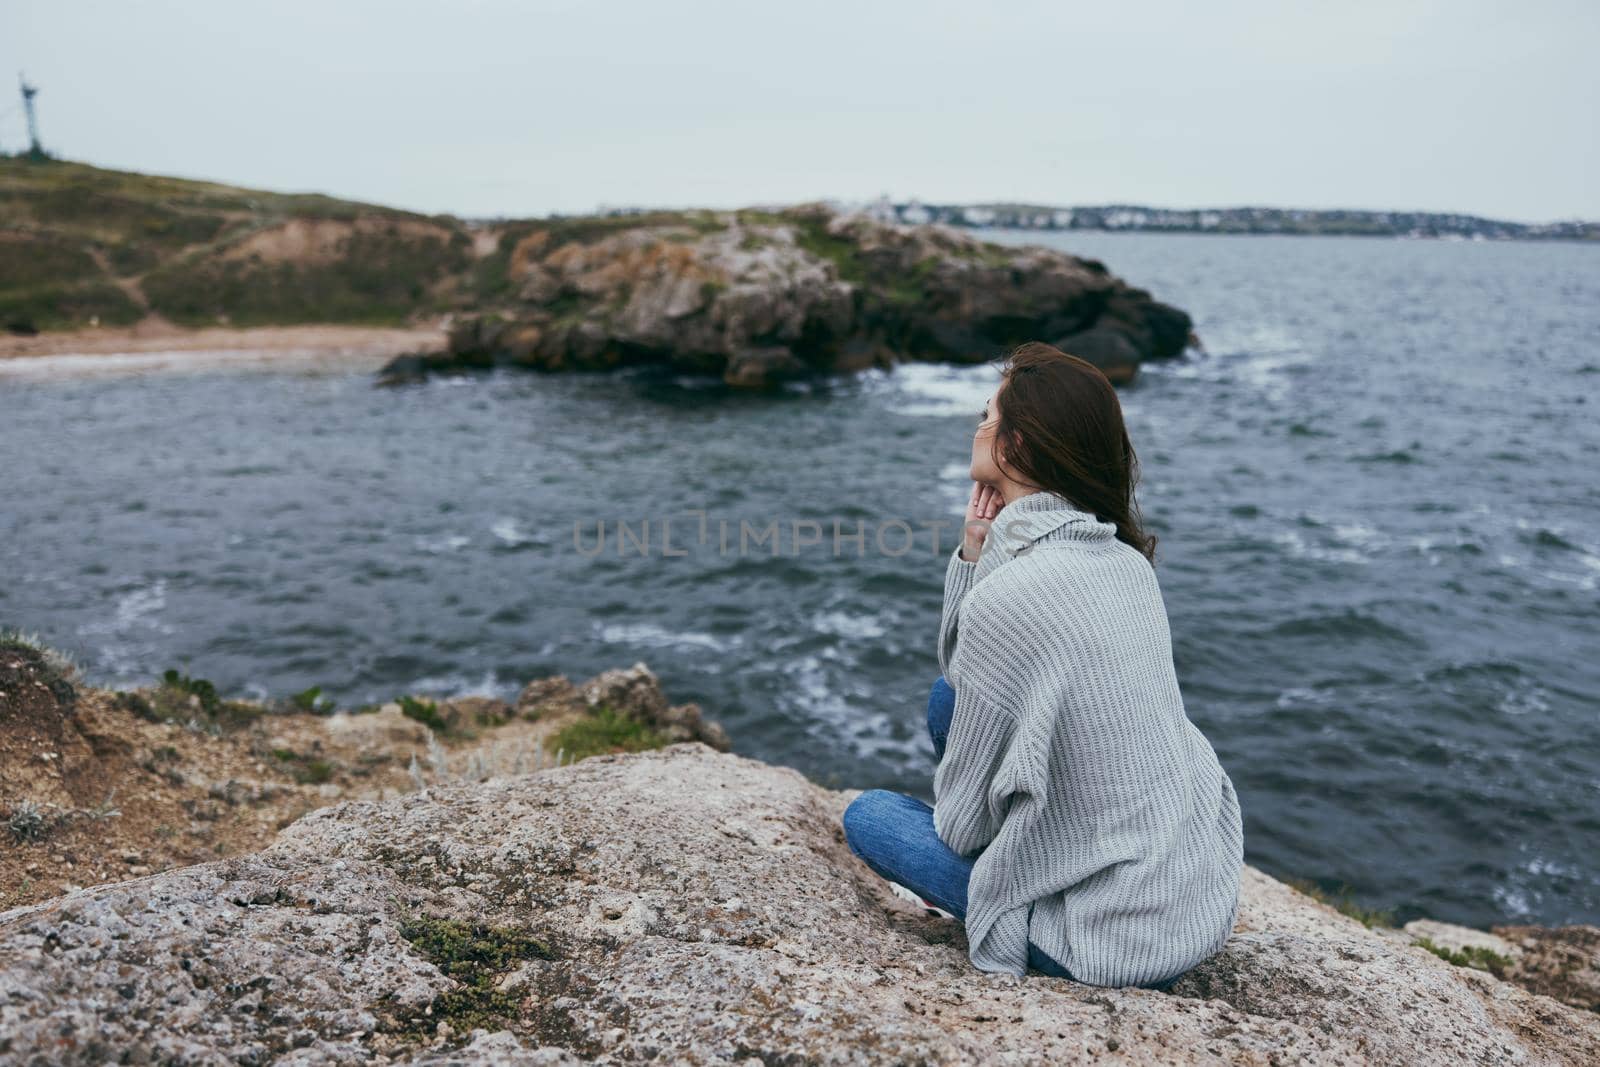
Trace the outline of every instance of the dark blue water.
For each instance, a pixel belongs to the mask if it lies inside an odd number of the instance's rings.
[[[675,701],[696,700],[729,728],[738,752],[794,766],[828,785],[895,787],[930,798],[931,748],[923,729],[946,551],[965,496],[968,443],[993,370],[912,367],[758,397],[651,375],[445,379],[397,390],[374,388],[370,369],[248,368],[112,377],[0,376],[0,618],[74,653],[103,684],[146,682],[173,665],[242,695],[286,694],[315,684],[349,704],[411,691],[513,693],[527,678],[649,662]],[[1094,234],[1054,238],[1194,313],[1207,355],[1152,368],[1120,395],[1145,473],[1139,501],[1160,542],[1158,566],[1189,714],[1211,738],[1242,796],[1248,861],[1274,874],[1348,885],[1362,904],[1467,923],[1600,921],[1600,283],[1600,249],[1569,245]],[[635,535],[618,554],[616,521]],[[751,542],[776,521],[776,541]]]

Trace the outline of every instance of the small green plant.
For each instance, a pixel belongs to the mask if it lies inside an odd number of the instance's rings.
[[[304,762],[293,771],[296,781],[302,784],[322,784],[332,779],[334,769],[332,764],[324,759],[311,759]]]
[[[1453,965],[1486,971],[1500,978],[1512,963],[1510,958],[1483,946],[1468,946],[1460,950],[1451,949],[1437,944],[1427,937],[1417,937],[1414,943]]]
[[[435,732],[443,733],[447,731],[447,724],[438,712],[437,704],[432,701],[418,699],[410,696],[400,696],[395,698],[404,715],[427,726]]]
[[[860,285],[866,284],[869,280],[867,266],[859,251],[859,245],[848,238],[829,233],[826,221],[812,217],[795,218],[797,243],[806,251],[815,256],[833,263],[840,279]]]
[[[522,996],[517,990],[499,988],[497,980],[525,960],[557,958],[548,944],[513,929],[466,923],[456,920],[414,916],[402,921],[399,932],[421,954],[458,985],[434,998],[425,1015],[417,1015],[403,1023],[405,1030],[429,1034],[441,1022],[449,1022],[457,1034],[468,1034],[473,1028],[501,1029],[519,1014]]]
[[[80,812],[84,817],[96,822],[103,821],[107,819],[118,817],[122,814],[119,808],[115,807],[114,802],[115,787],[113,788],[102,802],[89,809],[84,809]]]
[[[634,752],[661,747],[667,743],[665,738],[646,724],[624,715],[607,705],[600,705],[591,714],[566,725],[551,739],[551,743],[564,752],[568,763],[591,755],[619,752]]]
[[[47,837],[53,827],[54,822],[39,805],[25,798],[12,807],[7,821],[8,827],[14,838],[19,843],[40,841]]]
[[[224,729],[240,726],[260,716],[263,710],[261,706],[246,701],[226,700],[220,697],[213,683],[206,679],[191,677],[171,667],[162,674],[162,686],[152,695],[151,712],[156,721],[180,722],[193,731],[219,735]],[[202,716],[194,716],[192,709],[196,703]]]
[[[1369,909],[1355,902],[1352,895],[1353,891],[1348,885],[1342,885],[1335,896],[1307,879],[1290,879],[1285,883],[1315,899],[1334,908],[1343,914],[1360,922],[1367,927],[1391,927],[1395,926],[1393,914],[1386,910]]]
[[[215,715],[220,706],[221,702],[214,686],[209,680],[193,678],[183,674],[174,668],[170,668],[163,673],[163,684],[168,688],[177,692],[197,697],[203,711],[209,716]]]
[[[319,699],[321,691],[320,686],[313,686],[304,691],[293,695],[290,699],[291,704],[296,710],[316,714],[328,714],[334,711],[338,705],[330,698]]]
[[[158,722],[161,718],[148,700],[138,693],[129,691],[118,691],[114,698],[114,706],[147,721]]]

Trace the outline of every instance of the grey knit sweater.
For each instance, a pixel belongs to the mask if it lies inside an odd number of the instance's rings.
[[[975,859],[965,922],[972,965],[983,971],[1025,975],[1029,939],[1084,983],[1103,986],[1145,985],[1180,974],[1223,947],[1237,916],[1244,843],[1235,788],[1203,733],[1187,718],[1176,679],[1164,602],[1151,564],[1140,552],[1115,538],[1116,527],[1051,492],[1036,492],[1006,504],[993,521],[977,562],[968,562],[952,551],[946,574],[938,660],[957,697],[944,757],[934,774],[934,830],[953,851]]]

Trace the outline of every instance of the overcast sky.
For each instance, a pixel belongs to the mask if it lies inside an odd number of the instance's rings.
[[[535,215],[625,204],[733,206],[832,197],[1086,204],[1124,202],[1180,207],[1255,205],[1456,211],[1517,220],[1600,219],[1600,3],[1595,0],[1384,0],[976,3],[910,2],[600,2],[249,0],[6,0],[0,8],[0,76],[34,81],[45,147],[97,165],[346,197],[456,215]],[[0,148],[17,150],[25,131],[14,91],[0,101]]]

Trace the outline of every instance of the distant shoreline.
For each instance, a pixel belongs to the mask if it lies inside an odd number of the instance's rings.
[[[1459,213],[1251,207],[1176,209],[1127,204],[1068,207],[1021,203],[932,204],[917,201],[895,202],[882,198],[857,208],[878,221],[917,225],[937,223],[973,230],[1014,229],[1051,232],[1128,232],[1237,234],[1260,236],[1369,236],[1443,240],[1600,241],[1600,222],[1574,219],[1544,223],[1521,223]]]
[[[1232,231],[1191,229],[1058,227],[998,226],[977,227],[954,223],[954,228],[969,231],[981,237],[990,234],[1112,235],[1193,237],[1347,239],[1425,243],[1475,245],[1570,245],[1596,247],[1600,241],[1579,237],[1468,237],[1457,235],[1417,235],[1394,233],[1257,231]]]

